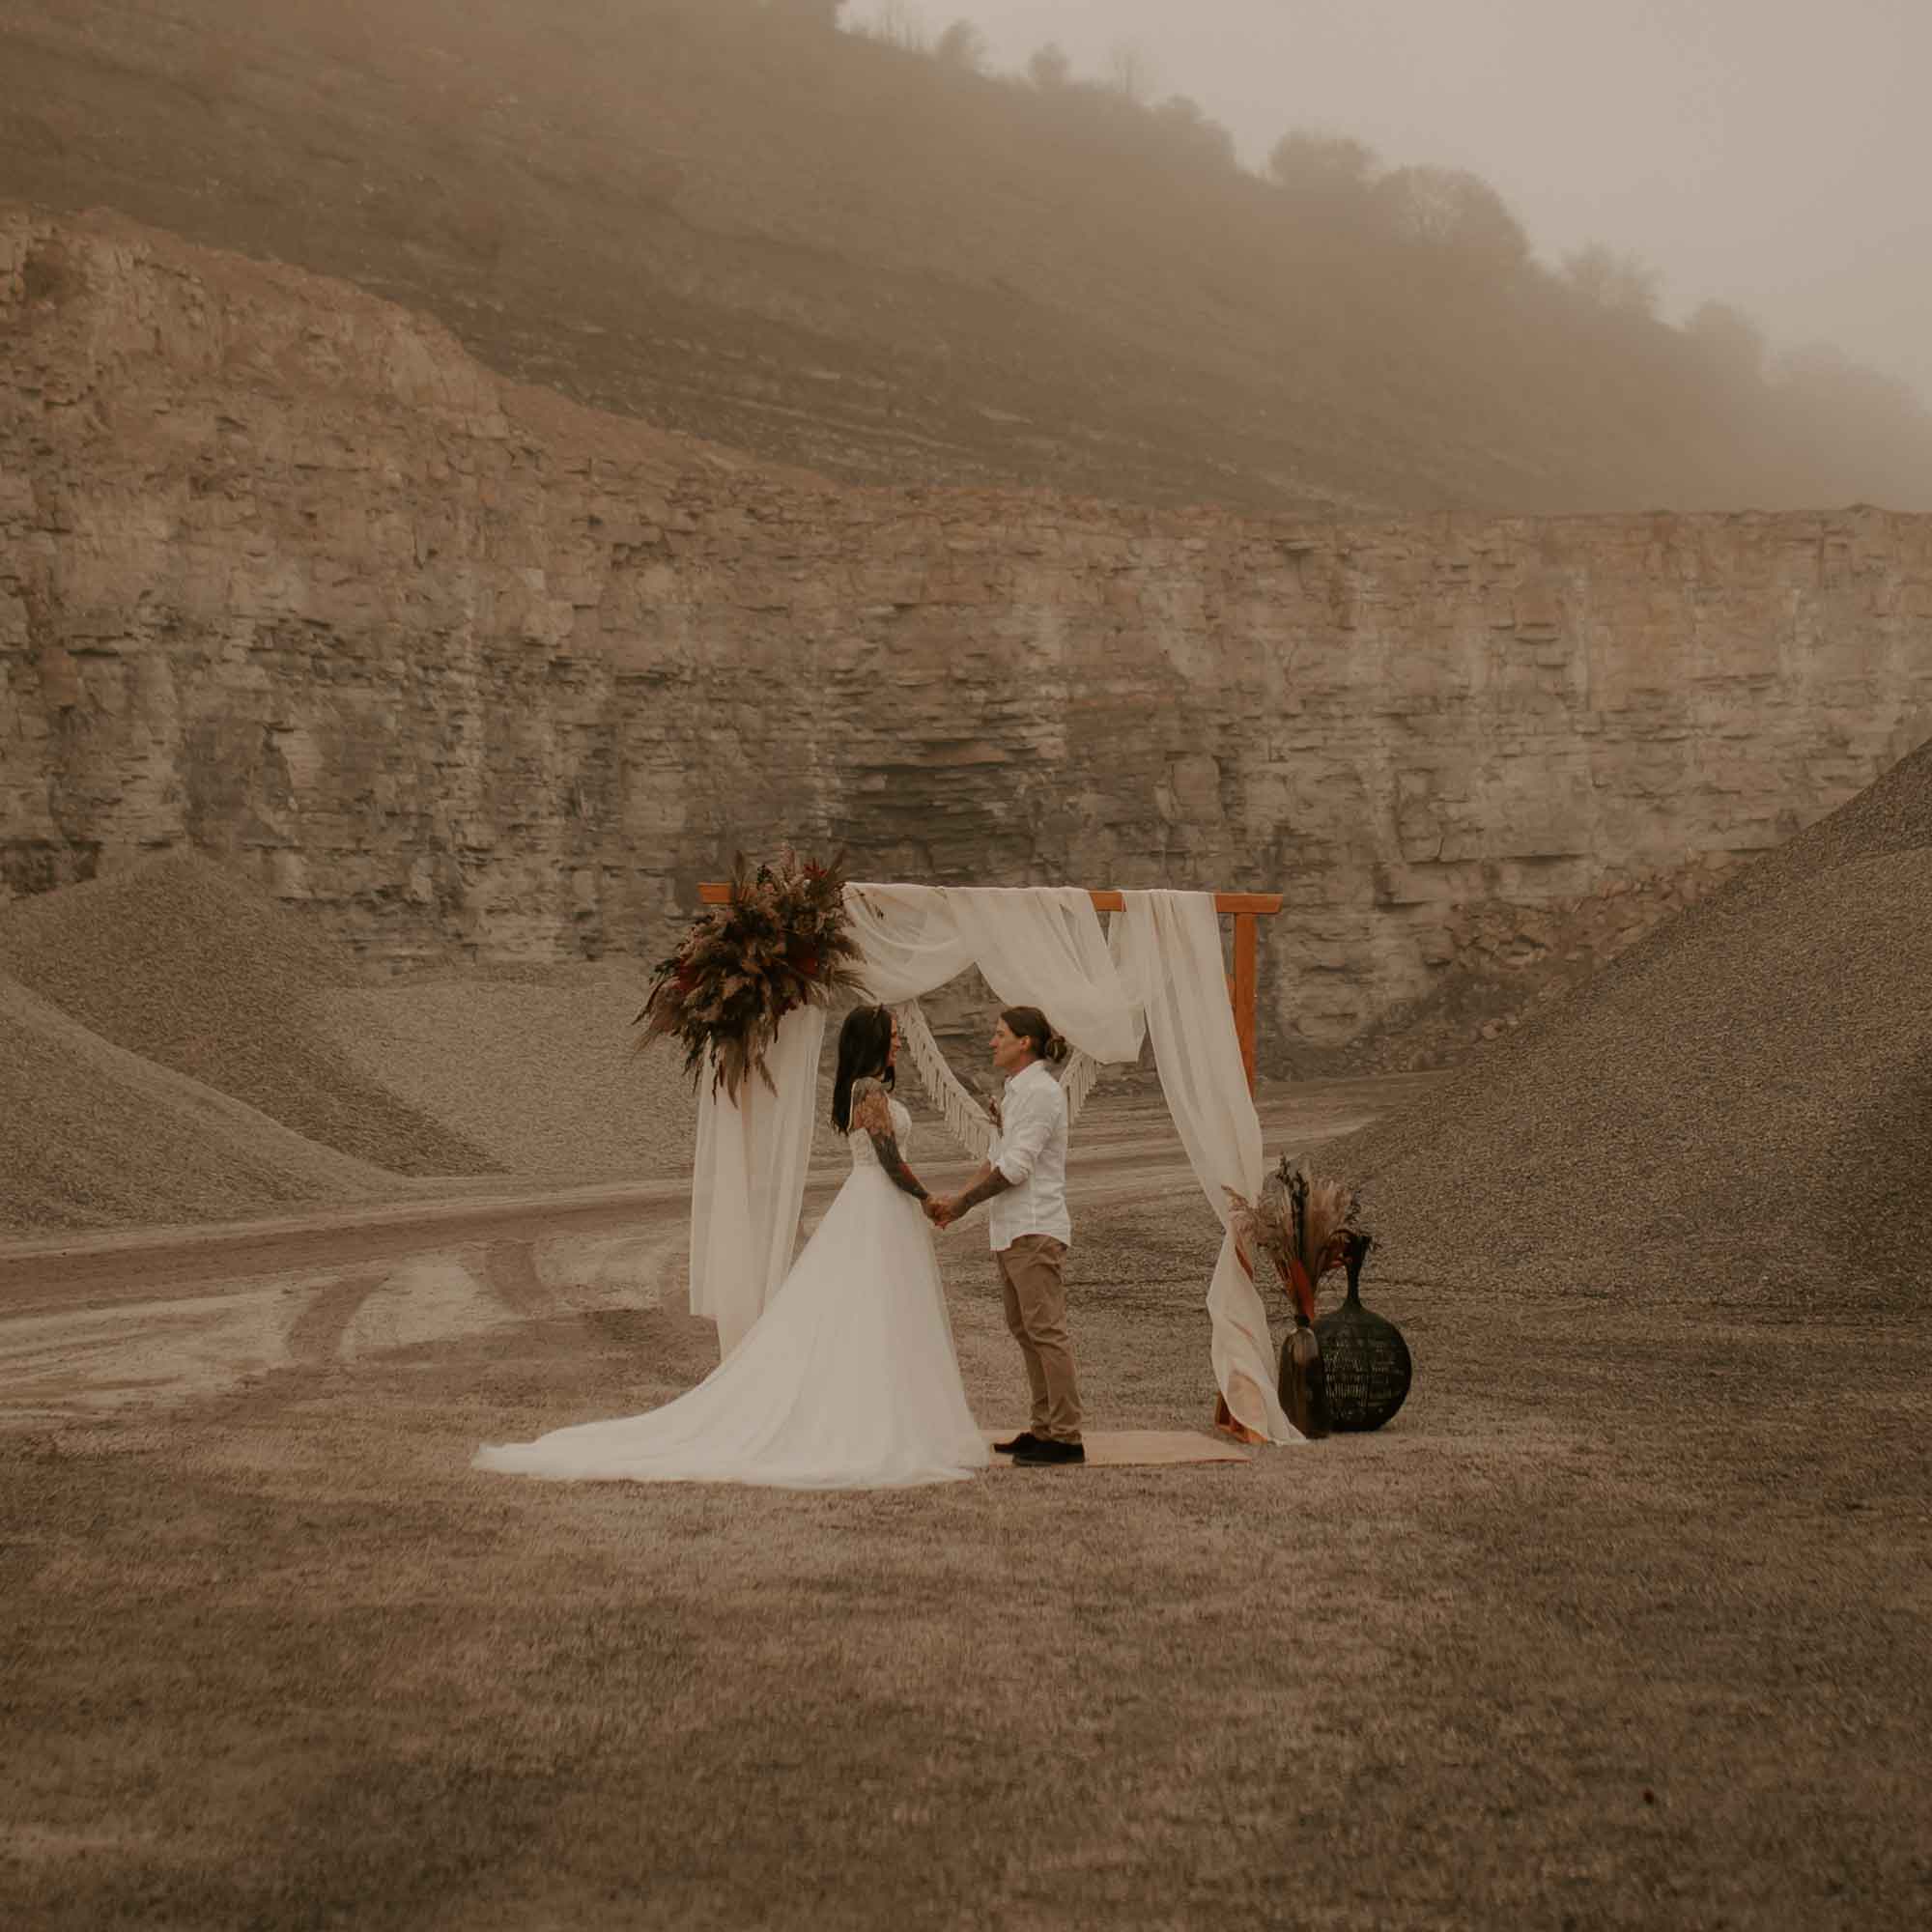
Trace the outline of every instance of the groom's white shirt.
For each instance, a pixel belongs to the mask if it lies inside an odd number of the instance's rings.
[[[1071,1226],[1066,1201],[1067,1110],[1061,1087],[1043,1061],[1037,1061],[1007,1082],[1001,1107],[1002,1126],[990,1145],[990,1159],[1011,1185],[989,1202],[989,1237],[992,1250],[998,1253],[1025,1235],[1047,1235],[1070,1245]]]

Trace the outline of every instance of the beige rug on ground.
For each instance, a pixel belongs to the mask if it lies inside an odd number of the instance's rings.
[[[1252,1459],[1252,1451],[1236,1441],[1192,1431],[1131,1430],[1084,1433],[1087,1465],[1161,1465],[1205,1463],[1246,1463]],[[1019,1431],[1015,1428],[983,1432],[988,1442],[1008,1439]],[[1010,1457],[995,1456],[994,1466],[1011,1466]]]

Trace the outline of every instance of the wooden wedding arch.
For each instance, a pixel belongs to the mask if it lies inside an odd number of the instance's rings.
[[[1258,919],[1277,916],[1284,910],[1282,894],[1217,893],[1212,895],[1216,914],[1234,921],[1234,970],[1226,981],[1250,1096],[1255,1093],[1258,1001]],[[1212,1426],[1243,1442],[1257,1445],[1266,1439],[1238,1421],[1228,1408],[1225,1398],[1217,1394]],[[1121,890],[1088,889],[1096,913],[1125,911],[1124,895]],[[730,903],[732,887],[726,882],[702,882],[697,889],[700,902],[709,906]],[[1246,1254],[1236,1254],[1242,1268],[1253,1280],[1254,1268]]]
[[[1244,1069],[1251,1095],[1255,1092],[1258,1000],[1258,919],[1279,915],[1284,907],[1281,894],[1217,893],[1213,896],[1216,914],[1234,921],[1234,970],[1227,982]],[[1121,890],[1089,890],[1096,913],[1124,911],[1125,899]],[[699,902],[708,905],[729,904],[732,887],[726,882],[703,882],[698,886]]]

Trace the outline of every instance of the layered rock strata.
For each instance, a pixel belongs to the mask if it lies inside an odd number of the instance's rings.
[[[1693,863],[1720,864],[1785,839],[1932,733],[1932,518],[1881,511],[1321,524],[1138,510],[1019,494],[850,490],[781,472],[490,376],[438,326],[347,286],[201,250],[104,218],[57,223],[18,210],[0,214],[0,888],[27,894],[177,844],[216,853],[345,933],[372,962],[566,957],[651,948],[735,848],[848,847],[858,873],[942,882],[1156,884],[1282,890],[1289,909],[1264,931],[1264,1042],[1275,1065],[1346,1038],[1452,960],[1473,906],[1538,910]]]

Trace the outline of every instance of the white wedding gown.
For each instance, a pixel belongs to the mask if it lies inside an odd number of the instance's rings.
[[[648,1414],[563,1428],[529,1443],[483,1447],[473,1460],[480,1468],[557,1480],[713,1481],[810,1489],[895,1487],[964,1479],[988,1465],[990,1454],[966,1404],[929,1226],[920,1204],[887,1178],[867,1133],[848,1136],[853,1171],[761,1317],[735,1350],[700,1385]],[[891,1112],[901,1151],[907,1148],[911,1116],[895,1100]]]

